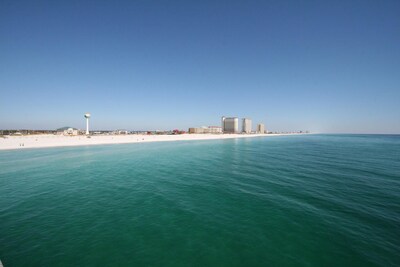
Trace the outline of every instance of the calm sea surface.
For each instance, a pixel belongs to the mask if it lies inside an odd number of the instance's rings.
[[[400,136],[380,135],[306,135],[299,136],[182,142],[174,142],[4,151],[0,152],[0,258],[5,267],[28,266],[400,266]]]

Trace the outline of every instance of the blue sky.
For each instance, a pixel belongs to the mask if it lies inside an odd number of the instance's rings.
[[[400,133],[400,1],[107,1],[0,1],[0,128],[52,129],[64,126],[85,127],[84,112],[92,112],[92,129],[168,129],[219,124],[221,115],[253,118],[253,123],[264,122],[267,128],[274,131],[307,130],[318,132],[375,133]]]

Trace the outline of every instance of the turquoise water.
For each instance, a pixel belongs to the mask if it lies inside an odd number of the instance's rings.
[[[174,142],[4,151],[0,152],[0,258],[5,267],[26,266],[400,266],[400,136],[368,135],[307,135],[281,137],[182,142]]]

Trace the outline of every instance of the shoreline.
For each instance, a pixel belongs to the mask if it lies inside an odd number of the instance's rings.
[[[148,142],[160,142],[183,141],[213,140],[260,137],[268,137],[292,135],[301,135],[299,134],[183,134],[179,135],[105,135],[91,136],[88,138],[84,136],[42,135],[10,136],[5,137],[7,138],[0,138],[0,151],[5,150],[15,150],[37,148],[66,147],[73,146],[103,145],[116,144],[147,143]]]

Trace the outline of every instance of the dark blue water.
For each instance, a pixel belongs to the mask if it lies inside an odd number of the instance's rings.
[[[306,135],[226,140],[175,142],[25,150],[0,152],[0,258],[5,267],[18,266],[400,266],[400,136],[380,135]]]

